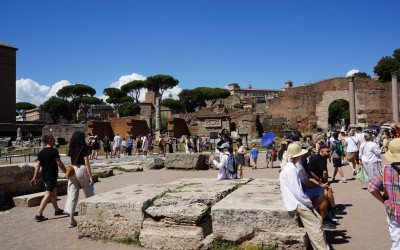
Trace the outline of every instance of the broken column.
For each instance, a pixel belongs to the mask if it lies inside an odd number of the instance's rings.
[[[355,96],[354,79],[354,75],[349,77],[348,76],[349,90],[349,100],[350,118],[350,125],[356,126],[356,115],[355,100]]]
[[[399,108],[398,95],[398,91],[397,76],[396,72],[392,72],[392,103],[393,117],[393,121],[395,122],[399,122]]]

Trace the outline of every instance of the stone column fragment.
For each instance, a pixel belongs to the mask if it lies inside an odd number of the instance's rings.
[[[355,100],[355,96],[354,81],[354,77],[352,76],[353,77],[348,77],[349,89],[349,100],[350,118],[350,124],[352,125],[356,125],[356,117]]]
[[[399,109],[398,94],[398,90],[397,77],[396,73],[393,72],[392,75],[392,103],[393,117],[393,121],[395,122],[399,122]]]

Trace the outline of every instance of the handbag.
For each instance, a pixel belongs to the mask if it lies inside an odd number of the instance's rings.
[[[362,166],[357,174],[357,179],[363,184],[367,183],[366,182],[365,177],[365,170],[364,166]]]
[[[75,166],[78,156],[79,156],[81,152],[83,147],[81,147],[78,154],[76,155],[75,160],[73,164],[68,166],[67,168],[66,166],[66,173],[65,173],[67,177],[71,177],[74,173],[75,171],[73,167],[74,164]]]

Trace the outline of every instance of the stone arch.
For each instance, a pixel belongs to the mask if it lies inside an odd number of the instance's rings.
[[[322,101],[318,102],[315,108],[315,110],[317,118],[317,127],[327,130],[329,127],[328,120],[329,112],[329,108],[330,104],[336,100],[341,99],[345,100],[349,102],[349,91],[347,90],[336,90],[334,91],[324,91],[322,95]],[[357,110],[357,105],[356,108]]]

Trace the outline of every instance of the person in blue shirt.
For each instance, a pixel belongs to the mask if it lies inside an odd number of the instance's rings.
[[[257,169],[257,161],[259,152],[256,146],[256,144],[251,145],[253,146],[253,147],[250,152],[250,155],[253,162],[253,166],[252,169]]]

